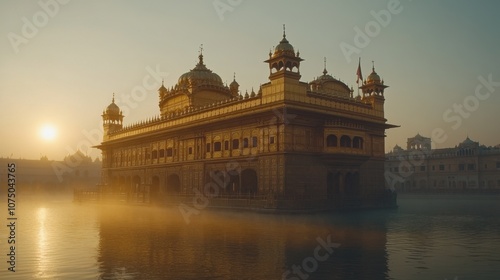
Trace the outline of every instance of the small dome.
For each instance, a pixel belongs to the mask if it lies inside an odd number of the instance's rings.
[[[293,46],[287,41],[285,37],[283,37],[283,38],[280,42],[275,48],[274,56],[275,54],[275,56],[279,54],[288,54],[294,56],[295,56],[295,54]]]
[[[112,102],[111,104],[107,106],[106,110],[106,114],[114,114],[119,115],[120,113],[120,109],[114,102],[114,93],[113,95]]]
[[[478,142],[475,142],[468,137],[461,143],[461,144],[465,146],[473,145],[477,143]]]
[[[230,84],[230,88],[235,88],[239,87],[239,85],[235,79],[235,74],[234,72],[233,79],[233,80]]]
[[[240,85],[234,80],[230,83],[230,87],[237,87]]]
[[[294,57],[296,56],[294,50],[293,46],[290,44],[286,38],[285,30],[283,30],[283,37],[279,44],[275,47],[274,53],[272,56],[274,57],[282,55],[288,55]]]
[[[394,151],[395,153],[404,151],[403,148],[396,144],[393,149],[393,153]]]
[[[380,77],[375,71],[374,67],[372,68],[372,72],[367,78],[367,83],[371,83],[374,82],[379,83],[381,82],[381,78]]]
[[[164,83],[162,80],[162,85],[161,86],[158,90],[159,92],[163,92],[168,91],[166,87],[165,88]]]

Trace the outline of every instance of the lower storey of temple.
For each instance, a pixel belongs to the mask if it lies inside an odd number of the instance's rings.
[[[357,158],[350,155],[344,159],[339,155],[332,157],[295,153],[260,156],[249,156],[242,160],[226,160],[219,159],[194,161],[187,163],[166,163],[154,165],[103,169],[103,183],[95,191],[81,190],[75,193],[75,200],[104,199],[133,203],[147,203],[157,205],[185,205],[199,209],[208,207],[213,208],[244,209],[271,211],[316,211],[396,207],[396,194],[385,189],[384,178],[384,161],[362,157]]]

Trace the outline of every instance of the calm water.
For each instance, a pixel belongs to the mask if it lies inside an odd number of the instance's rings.
[[[7,272],[7,227],[0,227],[0,279],[294,279],[440,279],[500,279],[500,205],[498,196],[400,196],[398,210],[340,214],[304,215],[275,215],[203,211],[198,215],[192,215],[188,225],[177,208],[155,208],[136,206],[103,206],[73,203],[67,198],[45,198],[41,200],[19,199],[17,217],[17,260],[15,273]],[[0,220],[6,224],[6,206],[3,198],[0,204]]]

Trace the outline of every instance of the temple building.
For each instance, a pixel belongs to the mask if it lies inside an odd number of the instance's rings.
[[[199,52],[198,63],[191,70],[180,76],[176,84],[168,87],[163,85],[158,89],[159,101],[159,115],[135,124],[123,125],[124,116],[113,100],[103,113],[104,140],[97,148],[101,149],[103,162],[101,192],[127,194],[127,198],[140,197],[159,203],[182,200],[192,204],[186,197],[202,195],[208,197],[210,206],[285,209],[317,209],[379,207],[387,204],[384,177],[385,152],[384,148],[385,130],[392,127],[384,117],[384,90],[388,87],[372,67],[372,72],[360,85],[361,94],[354,95],[354,89],[328,74],[326,66],[317,78],[309,82],[301,81],[300,67],[303,60],[288,40],[284,31],[281,40],[265,61],[269,68],[269,80],[250,92],[242,92],[234,76],[230,85],[225,85],[220,77],[205,65],[203,51]]]
[[[394,188],[399,192],[500,192],[500,145],[493,147],[488,147],[468,138],[454,147],[435,149],[431,149],[431,139],[417,134],[416,136],[407,139],[407,148],[404,149],[397,145],[386,156],[386,175],[388,187]]]

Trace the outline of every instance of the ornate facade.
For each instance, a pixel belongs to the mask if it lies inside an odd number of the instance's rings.
[[[431,139],[418,134],[414,137],[408,138],[406,150],[397,145],[386,156],[386,167],[387,183],[401,192],[500,192],[500,146],[492,147],[487,147],[467,138],[456,146],[451,148],[431,149]]]
[[[384,91],[387,87],[374,70],[361,85],[362,95],[353,96],[353,89],[327,73],[326,66],[321,75],[309,83],[300,81],[300,65],[303,60],[284,36],[265,62],[269,67],[269,81],[260,85],[257,91],[242,93],[235,78],[229,86],[223,84],[222,79],[205,65],[200,50],[199,61],[193,69],[180,76],[177,83],[169,88],[162,85],[159,89],[159,115],[149,120],[123,127],[123,115],[114,100],[103,113],[104,137],[102,144],[97,146],[103,154],[102,192],[145,193],[151,198],[166,199],[201,194],[209,196],[213,206],[219,199],[248,198],[247,205],[282,209],[329,208],[344,207],[349,200],[352,207],[380,204],[385,191],[384,176],[384,145],[385,129],[392,127],[384,117]]]

